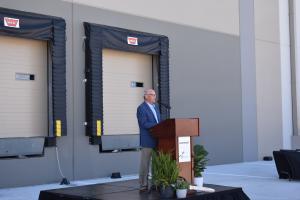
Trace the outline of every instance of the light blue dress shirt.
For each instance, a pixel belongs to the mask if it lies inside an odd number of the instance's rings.
[[[146,101],[147,104],[150,108],[155,117],[157,123],[158,123],[158,119],[157,114],[155,110],[155,104],[151,104],[147,102]]]

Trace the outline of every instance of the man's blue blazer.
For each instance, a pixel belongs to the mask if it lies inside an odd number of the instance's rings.
[[[156,141],[151,134],[149,130],[151,128],[157,124],[158,124],[152,111],[145,101],[137,108],[137,116],[140,132],[140,143],[141,147],[155,148],[156,146]],[[156,104],[155,106],[155,110],[157,115],[158,121],[159,123],[161,119],[158,106]]]

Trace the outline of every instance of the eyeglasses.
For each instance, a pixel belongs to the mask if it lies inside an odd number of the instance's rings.
[[[156,94],[145,94],[147,95],[156,96]]]

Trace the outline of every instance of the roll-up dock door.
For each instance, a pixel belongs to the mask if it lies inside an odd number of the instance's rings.
[[[103,49],[103,115],[104,119],[103,130],[106,135],[120,135],[139,134],[139,130],[136,115],[136,110],[139,104],[143,103],[143,94],[145,89],[152,88],[152,56],[150,55],[138,53],[113,50],[107,49]]]
[[[0,138],[33,137],[46,137],[48,134],[48,109],[47,101],[48,97],[47,92],[47,42],[29,39],[18,38],[14,37],[0,36],[0,92],[1,96],[0,101]]]

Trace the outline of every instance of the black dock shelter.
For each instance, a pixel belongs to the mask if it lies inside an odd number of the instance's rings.
[[[56,136],[63,136],[67,135],[66,106],[66,30],[66,24],[64,19],[56,17],[8,9],[4,8],[0,8],[0,35],[5,36],[17,37],[21,38],[38,40],[47,41],[48,47],[48,70],[47,68],[48,76],[48,118],[49,128],[48,133],[50,144]]]
[[[106,48],[123,51],[140,53],[158,56],[158,94],[161,104],[169,105],[170,101],[169,92],[169,39],[165,36],[114,27],[89,23],[84,21],[85,35],[86,36],[85,43],[86,53],[85,57],[86,69],[86,76],[87,80],[86,87],[86,135],[91,137],[90,144],[101,144],[101,136],[104,135],[103,130],[103,93],[102,70],[102,50]],[[165,119],[169,117],[169,113],[166,107],[161,106],[162,119]]]

